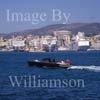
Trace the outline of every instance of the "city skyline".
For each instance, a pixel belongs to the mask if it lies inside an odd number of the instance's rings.
[[[32,29],[34,28],[41,27],[52,24],[59,24],[59,23],[63,24],[64,17],[62,17],[63,20],[57,21],[59,22],[53,21],[49,18],[52,15],[51,10],[60,10],[61,12],[66,14],[66,19],[68,16],[68,22],[65,24],[80,22],[84,22],[82,23],[89,22],[100,22],[100,15],[98,9],[99,9],[99,5],[100,1],[98,0],[93,1],[89,0],[83,0],[85,1],[79,0],[74,1],[70,0],[54,0],[46,1],[48,0],[43,0],[43,2],[42,2],[39,0],[16,0],[18,1],[11,0],[5,1],[7,0],[1,0],[0,3],[0,33],[7,33],[15,31],[18,31],[26,29]],[[24,22],[26,21],[20,22],[20,21],[18,22],[14,21],[16,22],[7,21],[7,10],[10,10],[12,12],[18,12],[25,13],[29,12],[30,14],[34,12],[39,12],[39,14],[43,12],[45,12],[47,15],[48,19],[44,22],[40,22],[37,24],[32,24],[29,22]],[[63,16],[63,14],[61,15]]]

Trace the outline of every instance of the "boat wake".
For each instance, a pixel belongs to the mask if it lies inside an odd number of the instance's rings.
[[[73,66],[70,68],[68,69],[74,69],[85,70],[89,70],[97,72],[100,72],[100,66]]]

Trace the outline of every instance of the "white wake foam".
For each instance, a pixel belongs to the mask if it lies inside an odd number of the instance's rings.
[[[99,72],[100,72],[100,66],[73,66],[70,68],[68,69],[76,69],[85,70],[83,69],[88,70]]]

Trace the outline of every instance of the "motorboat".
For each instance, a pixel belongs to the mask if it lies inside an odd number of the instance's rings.
[[[70,68],[72,66],[69,64],[65,63],[55,62],[43,61],[33,60],[29,60],[28,63],[28,65],[32,67],[33,66],[41,67],[45,67],[58,68],[56,67],[61,68]]]

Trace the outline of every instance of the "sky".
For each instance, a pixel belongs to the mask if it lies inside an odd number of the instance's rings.
[[[0,0],[0,33],[7,33],[24,30],[28,29],[32,29],[42,27],[47,25],[56,24],[62,24],[77,23],[81,23],[81,22],[85,23],[100,22],[100,11],[99,13],[100,0]],[[20,15],[16,21],[16,18],[14,16],[15,13],[19,14],[20,12],[21,16],[20,18]],[[32,14],[38,18],[36,19],[31,16],[33,16]],[[37,21],[35,20],[39,21],[36,23],[34,23],[33,20]],[[37,15],[36,14],[37,12]]]

